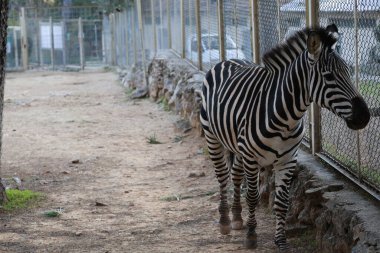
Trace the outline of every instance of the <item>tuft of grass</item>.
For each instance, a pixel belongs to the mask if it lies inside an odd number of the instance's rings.
[[[9,211],[26,208],[30,206],[34,203],[42,198],[42,197],[41,193],[35,192],[28,190],[6,189],[6,193],[8,200],[3,206],[3,210]]]
[[[161,97],[161,98],[158,102],[158,104],[160,104],[164,110],[165,111],[170,111],[170,105],[169,107],[168,101],[165,97]]]
[[[134,88],[129,88],[131,87],[127,88],[126,87],[125,91],[124,91],[127,96],[131,96],[132,94],[135,90]]]
[[[154,134],[151,136],[147,137],[147,142],[150,144],[162,144],[162,142],[158,141],[155,134]]]
[[[172,142],[174,143],[178,143],[183,141],[185,137],[186,136],[180,135],[176,135],[178,136],[175,136]]]
[[[104,72],[109,72],[114,71],[114,67],[110,66],[104,66],[103,69]]]
[[[43,212],[44,216],[51,218],[59,217],[62,214],[63,210],[62,208],[58,208],[58,209],[46,211],[44,213]]]

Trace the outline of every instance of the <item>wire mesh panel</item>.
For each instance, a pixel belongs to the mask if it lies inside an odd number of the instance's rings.
[[[22,68],[21,49],[21,32],[19,12],[17,10],[11,9],[8,14],[8,18],[7,41],[7,45],[6,43],[7,49],[6,54],[7,59],[6,64],[6,70],[15,70],[20,69]]]
[[[181,8],[180,1],[176,0],[170,0],[171,21],[171,41],[172,49],[179,54],[181,54],[182,50],[182,43],[181,26],[182,22],[181,21]]]
[[[277,3],[273,1],[260,0],[258,1],[259,7],[259,25],[260,47],[260,53],[262,56],[266,52],[272,48],[279,42],[278,19],[278,7]]]
[[[157,38],[157,48],[160,49],[167,49],[169,44],[168,39],[169,38],[168,33],[169,33],[168,29],[167,8],[166,0],[160,0],[155,4],[157,5],[155,9],[156,13],[156,18]]]
[[[217,12],[216,10],[218,9],[216,1],[208,0],[200,0],[200,7],[201,5],[200,11],[201,21],[202,57],[202,66],[204,71],[208,71],[213,65],[220,61],[219,44],[218,19]]]
[[[380,161],[379,155],[380,149],[378,130],[380,126],[380,120],[376,115],[376,111],[380,106],[380,79],[379,74],[380,66],[376,51],[380,42],[377,33],[379,25],[379,18],[377,14],[380,8],[376,1],[362,1],[360,6],[355,6],[355,1],[349,2],[341,2],[333,3],[325,2],[321,3],[320,9],[321,23],[325,25],[332,23],[336,24],[339,30],[340,38],[336,48],[338,52],[350,65],[352,69],[352,80],[358,87],[364,98],[375,115],[365,129],[359,132],[352,131],[347,128],[342,120],[328,112],[322,112],[322,124],[323,152],[336,160],[360,179],[369,183],[380,191],[380,168],[378,165]]]
[[[87,64],[102,63],[102,51],[103,47],[102,32],[103,27],[102,20],[102,11],[97,7],[59,7],[55,8],[24,8],[25,15],[21,16],[22,10],[11,10],[10,23],[16,26],[10,26],[16,33],[11,32],[13,37],[9,38],[14,45],[18,44],[15,49],[20,47],[20,51],[11,49],[10,54],[11,64],[22,66],[20,59],[21,55],[24,54],[23,60],[27,59],[28,68],[45,67],[62,69],[73,65],[77,66],[82,65],[81,58],[83,62],[89,61]],[[22,50],[20,38],[24,30],[26,37],[26,50]],[[17,40],[12,40],[14,36]],[[21,19],[23,22],[16,21]]]
[[[279,17],[277,20],[278,23],[277,26],[278,35],[280,40],[283,40],[293,35],[297,31],[302,29],[306,27],[306,7],[304,1],[292,1],[290,2],[280,1],[279,12]],[[304,119],[305,135],[304,139],[306,142],[310,142],[310,125],[309,112],[305,112]]]
[[[380,191],[380,135],[379,131],[380,127],[380,19],[379,15],[380,7],[380,1],[365,1],[368,3],[365,6],[361,5],[358,10],[358,19],[357,23],[359,36],[358,37],[358,50],[361,57],[359,59],[360,69],[359,82],[359,89],[371,109],[372,114],[372,118],[369,124],[364,130],[360,132],[359,138],[360,148],[361,167],[360,175],[362,179],[368,182]]]
[[[245,59],[252,60],[252,54],[250,20],[250,6],[248,1],[242,0],[224,0],[224,9],[225,43],[225,51],[226,59]]]
[[[186,58],[190,60],[194,65],[198,65],[198,43],[196,31],[196,21],[195,2],[191,0],[184,0],[184,6],[185,28],[185,54]]]

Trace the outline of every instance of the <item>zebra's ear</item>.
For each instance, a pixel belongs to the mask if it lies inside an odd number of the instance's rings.
[[[322,45],[321,36],[316,32],[310,32],[310,33],[307,40],[307,48],[309,55],[309,57],[313,59],[314,60],[318,59],[322,49]]]
[[[330,44],[331,44],[330,47],[334,50],[336,46],[337,42],[339,38],[339,34],[337,26],[334,24],[332,24],[328,26],[327,25],[326,30],[328,35],[331,41]]]

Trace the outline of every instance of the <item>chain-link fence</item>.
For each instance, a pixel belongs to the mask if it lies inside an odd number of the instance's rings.
[[[11,10],[9,18],[9,30],[7,60],[7,70],[39,68],[54,69],[83,68],[86,66],[98,65],[103,63],[103,50],[102,25],[103,14],[102,10],[96,7],[62,7],[60,8],[23,8],[19,10]]]
[[[380,142],[378,131],[380,124],[378,116],[380,109],[380,18],[378,14],[380,10],[380,1],[361,1],[359,6],[355,6],[355,1],[300,1],[296,0],[290,1],[280,0],[276,1],[222,0],[141,0],[143,37],[140,36],[137,8],[131,8],[120,14],[127,17],[119,19],[111,16],[105,18],[103,24],[106,43],[105,50],[110,57],[106,57],[108,64],[113,62],[119,65],[137,65],[141,63],[142,50],[145,49],[147,59],[153,58],[157,50],[169,48],[201,70],[206,71],[219,61],[232,58],[252,60],[258,59],[254,52],[259,52],[260,56],[296,31],[308,25],[319,25],[311,21],[307,14],[314,10],[319,17],[319,24],[324,26],[333,22],[339,27],[340,39],[336,49],[352,68],[352,81],[356,83],[371,109],[373,116],[367,128],[359,132],[349,130],[341,119],[322,109],[320,122],[316,116],[312,123],[308,112],[304,117],[305,125],[305,143],[314,149],[318,155],[339,169],[344,168],[345,172],[355,176],[359,185],[372,188],[371,192],[377,197],[380,189]],[[106,32],[114,21],[114,32]],[[118,41],[117,36],[127,37]],[[112,55],[118,56],[112,60]],[[253,36],[256,31],[258,36]],[[116,51],[112,53],[114,46]]]
[[[25,50],[28,55],[28,65],[49,67],[74,65],[79,66],[93,62],[104,62],[111,65],[144,67],[151,61],[160,49],[170,49],[178,55],[205,72],[221,60],[233,58],[251,60],[260,65],[260,57],[279,42],[306,26],[335,24],[339,27],[340,39],[335,49],[352,67],[352,80],[358,87],[370,107],[373,117],[364,131],[350,131],[341,120],[328,111],[318,109],[305,115],[305,142],[316,154],[350,177],[355,177],[357,183],[364,188],[371,187],[370,192],[379,199],[380,183],[380,140],[378,130],[380,126],[380,38],[380,0],[363,1],[289,0],[266,1],[262,0],[138,0],[121,12],[105,15],[96,8],[25,10],[25,14],[10,13],[10,20],[8,68],[23,66]],[[25,32],[29,39],[24,43],[20,40]],[[27,44],[27,49],[23,49],[23,43]],[[26,32],[22,30],[25,21]]]

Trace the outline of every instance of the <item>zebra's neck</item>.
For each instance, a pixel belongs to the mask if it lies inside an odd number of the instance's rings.
[[[290,132],[297,131],[300,127],[302,118],[306,111],[310,103],[309,80],[309,66],[307,58],[307,52],[301,54],[294,60],[285,67],[276,71],[271,72],[272,79],[270,88],[267,97],[267,101],[273,101],[274,105],[274,110],[269,112],[268,118],[275,118],[279,121],[276,124],[280,131]]]
[[[308,29],[304,29],[304,30],[296,32],[295,34],[287,39],[282,43],[265,53],[262,59],[263,65],[270,71],[275,71],[273,72],[281,71],[286,68],[300,56],[306,49],[306,44]]]

